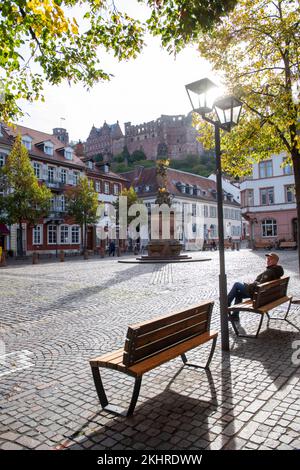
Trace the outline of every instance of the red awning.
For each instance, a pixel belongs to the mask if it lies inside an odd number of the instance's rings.
[[[9,235],[10,231],[9,233],[9,230],[5,224],[1,224],[0,222],[0,233],[4,235]]]

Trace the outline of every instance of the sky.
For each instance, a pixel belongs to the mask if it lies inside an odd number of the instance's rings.
[[[18,123],[38,130],[51,133],[54,127],[63,127],[67,129],[71,140],[86,140],[92,126],[101,127],[105,121],[109,124],[119,121],[123,131],[125,122],[140,124],[157,119],[163,114],[175,115],[186,114],[192,109],[185,89],[185,85],[206,76],[214,80],[210,65],[199,56],[196,46],[189,46],[175,57],[161,48],[159,39],[148,36],[146,40],[147,44],[137,59],[119,63],[112,55],[106,54],[103,62],[105,71],[114,75],[110,82],[97,83],[89,92],[81,85],[69,85],[65,83],[55,86],[46,85],[44,92],[45,102],[26,103],[23,108],[26,114]],[[143,16],[146,10],[140,5],[136,6],[135,0],[125,0],[131,14]]]

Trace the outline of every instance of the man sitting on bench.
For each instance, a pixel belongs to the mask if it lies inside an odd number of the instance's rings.
[[[239,282],[234,283],[234,284],[228,295],[228,305],[229,307],[235,298],[235,304],[241,303],[243,298],[252,298],[256,285],[278,279],[284,275],[284,271],[281,265],[278,265],[279,258],[277,254],[272,252],[265,255],[267,258],[267,265],[266,270],[257,276],[256,280],[252,283],[248,284]],[[235,312],[230,315],[231,320],[239,322],[239,312]]]

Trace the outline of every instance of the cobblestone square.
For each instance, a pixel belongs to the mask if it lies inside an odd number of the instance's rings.
[[[210,261],[196,263],[140,265],[119,263],[114,259],[69,259],[64,263],[53,260],[35,265],[15,263],[0,269],[0,398],[1,402],[0,449],[39,449],[44,448],[169,450],[174,449],[299,449],[300,414],[299,405],[300,386],[299,365],[300,316],[300,307],[292,306],[289,316],[290,323],[273,320],[267,329],[265,320],[258,339],[236,338],[230,325],[230,353],[221,352],[220,332],[210,374],[200,369],[183,367],[180,357],[144,375],[140,394],[134,415],[129,418],[115,417],[101,410],[94,386],[88,360],[92,357],[122,347],[128,325],[174,311],[207,299],[215,300],[211,327],[220,330],[218,292],[219,252],[192,253],[195,258],[211,258]],[[252,281],[265,267],[264,251],[225,251],[228,288],[236,281]],[[125,408],[132,393],[132,378],[104,369],[103,376],[108,396],[117,404]],[[295,251],[279,251],[280,261],[290,279],[289,293],[300,298],[300,285]],[[249,332],[257,327],[257,316],[243,313],[240,325]],[[192,350],[188,355],[189,361],[204,362],[208,346]],[[283,314],[283,308],[279,307],[274,315]]]

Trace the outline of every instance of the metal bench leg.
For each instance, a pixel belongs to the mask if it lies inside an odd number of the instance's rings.
[[[96,390],[98,395],[101,406],[104,410],[113,414],[121,416],[130,416],[133,414],[137,401],[139,394],[142,378],[143,377],[138,377],[135,379],[135,383],[133,392],[130,404],[127,412],[122,410],[121,408],[112,404],[109,404],[102,382],[100,371],[98,367],[91,367],[93,376]]]
[[[259,324],[258,329],[256,333],[255,338],[257,338],[261,328],[263,321],[263,314],[261,314],[261,318]]]
[[[139,394],[141,384],[142,380],[142,376],[140,377],[136,377],[135,379],[135,383],[132,397],[130,405],[128,409],[127,416],[131,416],[133,414],[137,401]]]
[[[181,357],[184,364],[188,363],[187,362],[187,358],[185,354],[183,354],[185,353],[181,354]]]
[[[208,358],[207,362],[205,366],[205,369],[209,369],[209,366],[211,362],[212,358],[214,354],[215,349],[217,340],[217,337],[213,339],[213,341],[209,357]]]
[[[286,314],[285,313],[284,320],[287,320],[288,313],[289,313],[292,302],[292,297],[289,302],[289,303]]]
[[[91,366],[94,381],[96,390],[98,395],[101,406],[104,408],[108,405],[108,402],[102,382],[99,368]]]
[[[181,357],[185,365],[193,367],[205,369],[209,369],[209,366],[213,356],[215,350],[217,338],[218,337],[214,338],[213,339],[213,340],[209,356],[205,366],[203,366],[196,364],[189,363],[185,354],[181,354]]]
[[[241,338],[257,338],[259,333],[262,326],[263,320],[263,314],[260,314],[261,316],[259,324],[258,329],[255,335],[240,334],[240,333],[237,328],[234,321],[229,318],[229,319],[231,323],[233,328],[236,335],[237,336]]]
[[[236,335],[236,336],[240,336],[239,333],[239,332],[236,326],[234,321],[230,318],[230,313],[229,315],[229,320],[231,324]]]

